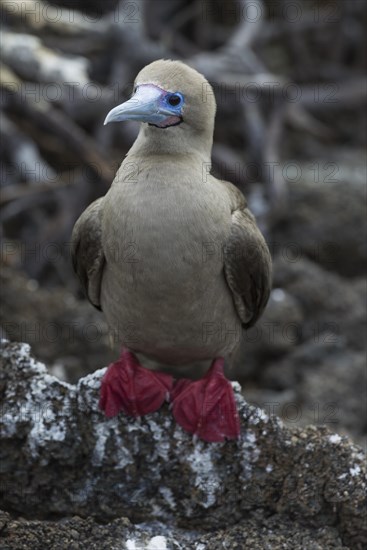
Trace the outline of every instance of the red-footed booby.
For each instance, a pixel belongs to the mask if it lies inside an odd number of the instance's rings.
[[[242,329],[252,326],[261,314],[268,300],[271,283],[271,260],[268,248],[242,193],[230,183],[218,180],[209,174],[216,104],[212,88],[203,76],[182,62],[169,60],[158,60],[145,67],[137,76],[132,98],[111,110],[104,123],[134,120],[142,123],[136,140],[122,164],[107,194],[90,205],[76,222],[72,237],[72,254],[74,267],[92,304],[103,311],[116,340],[122,347],[121,357],[107,369],[101,385],[100,407],[109,418],[123,411],[126,415],[141,416],[158,410],[167,398],[172,401],[172,412],[177,422],[187,431],[209,442],[239,437],[239,421],[232,385],[225,377],[223,367],[240,343]]]

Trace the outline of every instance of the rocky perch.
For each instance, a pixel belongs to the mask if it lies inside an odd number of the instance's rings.
[[[275,417],[270,417],[262,410],[248,405],[235,385],[241,424],[241,439],[236,442],[209,444],[195,440],[174,423],[168,406],[164,406],[160,411],[138,420],[121,415],[107,421],[98,409],[99,387],[104,368],[85,377],[76,385],[70,385],[48,374],[45,366],[32,358],[28,344],[3,342],[0,363],[0,389],[2,401],[1,428],[1,486],[0,546],[7,549],[90,549],[162,550],[187,549],[198,550],[283,548],[288,549],[361,549],[367,546],[366,509],[365,458],[363,452],[346,438],[330,432],[324,427],[311,426],[301,429],[288,429]]]

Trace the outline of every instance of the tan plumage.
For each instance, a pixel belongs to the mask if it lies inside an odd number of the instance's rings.
[[[178,61],[159,60],[144,68],[136,78],[136,85],[151,84],[172,92],[181,91],[185,98],[181,124],[162,129],[143,122],[137,139],[122,164],[108,193],[88,207],[76,223],[72,237],[72,253],[75,270],[91,303],[103,311],[117,342],[136,352],[143,365],[152,368],[182,372],[194,364],[205,369],[216,356],[230,356],[239,344],[242,329],[254,324],[263,311],[269,296],[271,281],[271,261],[268,249],[242,194],[232,184],[218,180],[208,174],[214,125],[215,101],[211,88],[202,75]]]

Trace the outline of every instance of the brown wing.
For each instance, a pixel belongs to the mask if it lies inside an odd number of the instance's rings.
[[[235,305],[244,328],[248,328],[254,325],[264,309],[269,298],[271,287],[271,256],[265,240],[257,226],[254,216],[247,207],[246,199],[237,188],[228,182],[222,182],[226,187],[231,199],[232,219],[231,233],[225,245],[224,262],[224,270],[227,283],[232,292]]]
[[[89,300],[96,308],[101,309],[100,300],[100,290],[105,260],[102,246],[101,223],[101,209],[103,201],[103,196],[91,204],[82,214],[77,221],[72,232],[71,245],[71,254],[74,269],[80,280],[83,288]]]

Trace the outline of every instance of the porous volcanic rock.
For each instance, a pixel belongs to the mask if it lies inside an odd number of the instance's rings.
[[[261,409],[248,405],[240,393],[238,384],[234,384],[241,423],[241,438],[237,441],[211,444],[195,439],[174,423],[168,404],[156,413],[137,420],[123,415],[107,420],[98,409],[100,381],[105,369],[94,372],[72,386],[48,374],[45,366],[31,357],[29,345],[3,342],[0,366],[0,389],[3,407],[1,418],[1,507],[10,514],[2,517],[2,534],[6,548],[25,548],[28,536],[28,548],[147,548],[152,549],[194,548],[198,550],[222,548],[364,548],[367,542],[365,517],[366,511],[365,458],[362,451],[348,440],[323,427],[285,428],[277,418],[269,416]],[[15,513],[27,519],[14,519]]]

